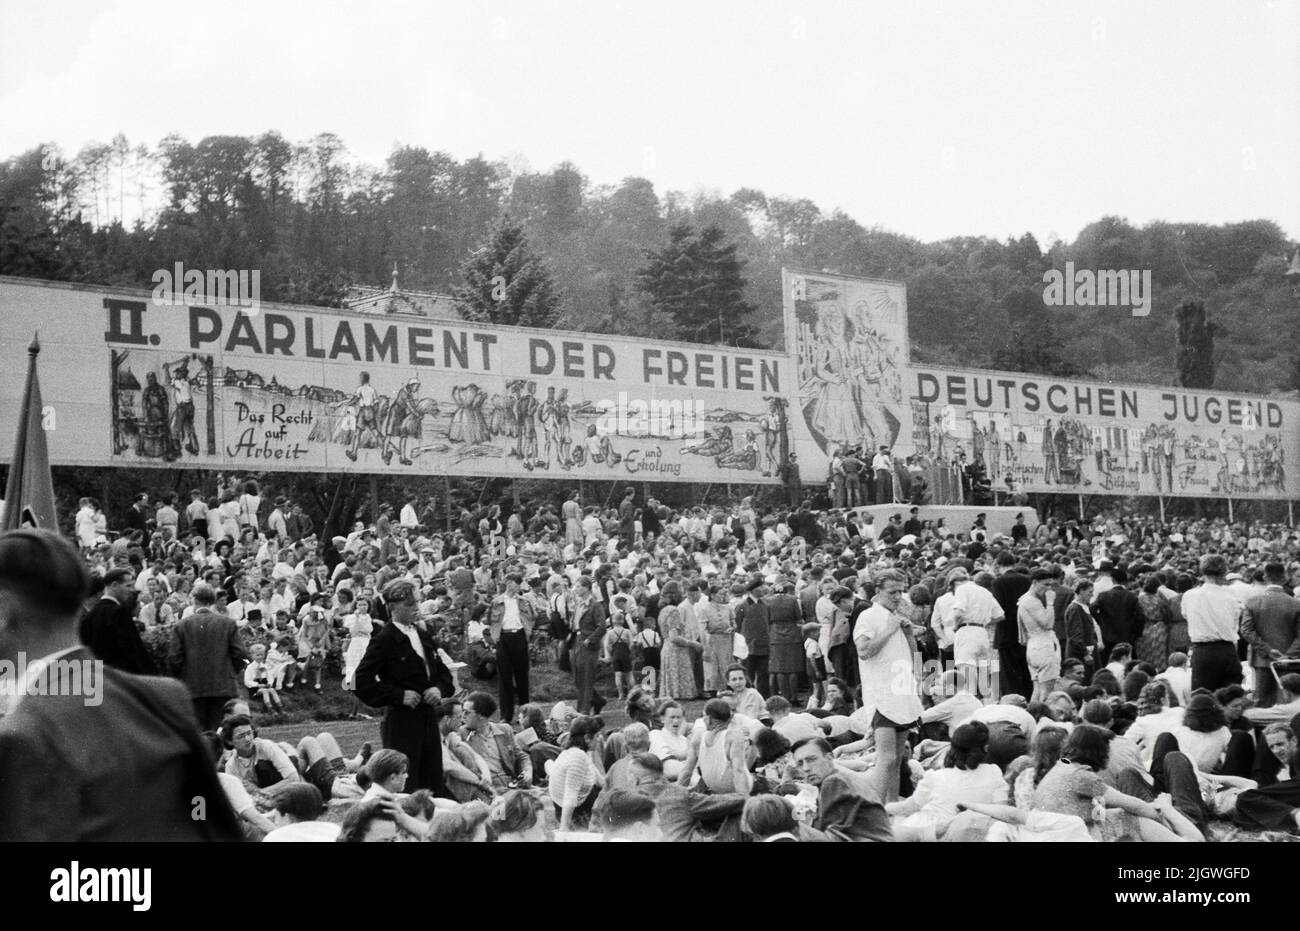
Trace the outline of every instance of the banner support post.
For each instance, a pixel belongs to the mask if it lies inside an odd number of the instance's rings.
[[[1288,523],[1291,528],[1295,528],[1295,523],[1293,511],[1293,501],[1288,498],[1287,503]]]
[[[1162,525],[1165,521],[1165,510],[1163,498],[1163,494],[1158,496],[1159,504],[1160,514],[1160,518]]]
[[[1079,493],[1078,495],[1079,515],[1081,522],[1085,520],[1085,511],[1083,494]]]
[[[1232,500],[1230,496],[1227,498],[1228,512],[1228,520],[1230,524],[1234,522]]]

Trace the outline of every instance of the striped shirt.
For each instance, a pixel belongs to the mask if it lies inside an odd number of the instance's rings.
[[[549,776],[548,790],[554,803],[562,808],[568,806],[577,807],[583,802],[595,787],[597,776],[594,765],[586,751],[571,746],[560,753]]]

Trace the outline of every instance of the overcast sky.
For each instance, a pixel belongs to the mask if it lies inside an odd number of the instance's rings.
[[[165,135],[256,134],[272,128],[298,142],[326,130],[339,134],[355,158],[378,166],[396,143],[527,164],[538,171],[570,159],[597,185],[643,175],[663,190],[732,192],[743,185],[844,210],[858,220],[929,240],[958,235],[1073,237],[1084,224],[1111,213],[1141,224],[1155,219],[1212,222],[1273,218],[1292,237],[1300,236],[1300,5],[1296,0],[1162,0],[1158,2],[739,2],[427,2],[358,3],[245,0],[217,3],[6,1],[0,11],[0,158],[52,141],[69,153],[123,131],[132,142],[154,144]]]

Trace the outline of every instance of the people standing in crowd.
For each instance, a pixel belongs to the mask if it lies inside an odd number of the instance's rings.
[[[603,701],[597,693],[595,684],[597,667],[605,631],[606,612],[604,606],[594,598],[591,576],[580,576],[574,588],[573,626],[576,633],[576,639],[571,652],[575,691],[577,695],[577,706],[580,714],[591,714],[595,700]]]
[[[187,687],[193,700],[196,715],[203,730],[212,730],[221,724],[224,703],[238,695],[243,668],[250,658],[234,620],[215,611],[216,593],[207,583],[198,583],[192,589],[191,596],[194,612],[177,623],[173,629],[169,653],[169,664],[172,671]]]
[[[529,647],[535,622],[533,604],[519,594],[524,579],[515,573],[506,578],[504,592],[493,599],[489,619],[492,640],[496,645],[496,654],[500,704],[503,719],[513,719],[516,704],[526,704],[529,700]]]
[[[763,597],[767,590],[762,578],[751,578],[746,586],[746,595],[735,610],[736,624],[745,645],[746,655],[743,662],[748,676],[765,698],[769,695],[769,621],[770,609]]]
[[[133,618],[139,594],[134,589],[135,574],[130,568],[115,568],[108,571],[102,578],[102,595],[80,623],[81,640],[95,655],[107,665],[125,672],[140,675],[154,675],[157,670],[145,647]]]
[[[668,838],[740,839],[741,791],[793,793],[795,818],[817,820],[844,836],[873,833],[851,813],[867,797],[922,795],[918,810],[896,813],[901,821],[933,808],[925,797],[964,724],[988,729],[984,764],[1012,773],[1043,730],[1102,725],[1110,735],[1108,758],[1097,774],[1128,796],[1149,804],[1163,778],[1179,809],[1198,826],[1234,816],[1230,801],[1280,765],[1263,737],[1251,742],[1250,731],[1299,712],[1300,684],[1285,673],[1289,644],[1284,634],[1268,640],[1262,612],[1242,610],[1240,635],[1251,648],[1255,675],[1213,696],[1192,694],[1192,670],[1176,647],[1178,621],[1166,619],[1168,656],[1161,658],[1161,606],[1192,614],[1188,638],[1209,663],[1230,626],[1208,628],[1197,605],[1197,559],[1218,554],[1228,569],[1220,589],[1247,604],[1274,593],[1259,577],[1300,558],[1300,538],[1260,522],[1186,521],[1153,530],[1150,523],[1117,515],[1093,525],[1046,518],[1024,537],[902,524],[902,513],[877,537],[864,521],[802,507],[766,508],[761,498],[677,510],[647,502],[627,533],[625,512],[593,506],[570,544],[555,504],[526,500],[466,506],[460,528],[404,524],[387,509],[374,524],[347,519],[318,542],[287,490],[267,484],[257,497],[282,503],[258,525],[240,526],[244,479],[227,481],[217,494],[234,503],[233,531],[208,542],[165,508],[145,511],[145,532],[108,546],[92,543],[81,556],[99,578],[127,569],[140,596],[122,612],[148,650],[166,649],[169,613],[233,624],[238,642],[257,655],[244,676],[224,651],[231,698],[210,697],[213,722],[276,690],[290,711],[315,708],[321,699],[288,688],[301,644],[306,682],[314,684],[313,655],[339,662],[360,699],[385,709],[384,740],[402,745],[411,785],[370,788],[394,807],[363,832],[425,838],[435,809],[505,798],[527,763],[540,784],[555,767],[579,710],[598,711],[608,679],[600,660],[624,677],[623,640],[640,682],[614,682],[637,729],[587,735],[586,760],[610,788],[647,794]],[[576,674],[550,715],[530,704],[491,723],[495,697],[466,714],[461,700],[448,698],[467,678],[497,675],[497,651],[514,627],[511,600],[521,615],[548,614],[547,634]],[[947,805],[947,839],[1004,836],[1025,839],[1055,815],[1044,810],[989,828],[1005,806],[972,798]],[[693,723],[670,701],[656,712],[645,673],[662,664],[675,682],[664,694],[690,700],[705,686],[730,710]],[[833,748],[830,773],[844,781],[803,779],[790,744],[824,738]],[[1097,612],[1126,638],[1100,661],[1088,567],[1111,559]],[[1004,693],[990,671],[1006,650],[1024,648],[1027,698]],[[280,745],[291,768],[333,767],[343,754]],[[362,793],[345,773],[311,783],[337,804]],[[897,659],[887,678],[883,659],[858,653],[879,631]],[[237,803],[251,834],[274,826],[256,811],[246,788]],[[917,675],[920,662],[943,659],[945,648],[962,671]],[[1200,810],[1190,804],[1187,790],[1204,776],[1216,787]],[[319,664],[323,694],[342,684],[333,661]],[[598,814],[616,839],[645,826],[633,819],[617,826]],[[479,837],[487,822],[468,818],[452,835]],[[820,694],[811,643],[830,665]],[[1007,607],[1006,590],[1027,577],[1031,587]],[[1137,597],[1138,621],[1121,621],[1129,596]],[[215,594],[207,613],[192,598],[206,588]],[[1267,708],[1274,662],[1283,684]],[[679,783],[695,740],[690,788]],[[855,685],[866,671],[863,707],[856,707]],[[351,638],[342,658],[331,646],[339,636]],[[791,630],[796,662],[781,654]],[[817,830],[797,821],[799,838]]]
[[[1221,554],[1209,554],[1201,558],[1200,567],[1204,582],[1183,595],[1181,605],[1183,614],[1187,621],[1191,648],[1192,688],[1214,690],[1229,684],[1241,683],[1243,676],[1237,653],[1237,640],[1244,608],[1239,598],[1227,588],[1227,561]]]
[[[410,760],[413,788],[424,788],[441,795],[445,790],[442,777],[442,741],[437,719],[437,707],[440,700],[454,691],[451,674],[438,655],[438,644],[419,619],[415,585],[407,579],[394,579],[384,588],[383,597],[389,612],[389,621],[371,640],[355,674],[356,693],[368,705],[387,709],[380,731],[384,747],[399,750]]]
[[[1250,646],[1250,664],[1255,671],[1256,705],[1267,708],[1276,702],[1277,684],[1271,671],[1271,664],[1285,660],[1300,660],[1300,600],[1287,594],[1283,586],[1286,579],[1286,571],[1283,563],[1271,562],[1264,567],[1265,588],[1249,597],[1245,602],[1241,625],[1241,636]]]

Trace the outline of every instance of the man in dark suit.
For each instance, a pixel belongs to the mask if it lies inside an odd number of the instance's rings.
[[[450,697],[454,690],[451,674],[439,658],[437,641],[419,619],[417,586],[409,578],[391,580],[384,588],[383,596],[388,608],[390,621],[372,638],[355,674],[356,693],[359,699],[369,705],[387,709],[380,733],[384,746],[404,753],[409,761],[408,792],[424,788],[444,797],[441,737],[438,726],[438,705],[443,696]]]
[[[590,714],[592,710],[597,661],[606,629],[606,616],[604,606],[594,599],[591,577],[583,575],[579,578],[574,588],[575,603],[572,624],[578,635],[571,652],[571,659],[579,714]]]
[[[748,654],[744,660],[746,675],[765,699],[770,696],[769,679],[769,607],[762,599],[765,589],[765,583],[760,577],[748,582],[746,598],[735,609],[736,625],[745,641]]]
[[[1300,658],[1300,600],[1286,594],[1282,586],[1287,577],[1284,564],[1274,562],[1266,565],[1264,572],[1265,590],[1246,599],[1241,628],[1242,637],[1250,644],[1251,664],[1256,673],[1255,700],[1258,707],[1270,707],[1277,702],[1277,683],[1269,667],[1271,663],[1288,658]]]
[[[228,616],[214,611],[216,592],[208,583],[196,583],[191,592],[191,599],[196,610],[177,624],[173,632],[169,661],[173,673],[185,683],[191,695],[200,727],[204,731],[214,730],[221,725],[224,704],[239,694],[240,673],[250,658],[235,621]]]
[[[148,526],[150,518],[148,511],[148,494],[139,492],[127,513],[127,526],[132,531],[139,532],[145,541],[148,542]]]
[[[1017,612],[1018,599],[1031,588],[1031,578],[1017,566],[1018,559],[1010,552],[1004,551],[998,555],[996,562],[997,576],[992,584],[991,592],[1004,613],[1004,618],[991,633],[992,641],[991,645],[999,657],[1001,694],[1017,694],[1028,697],[1033,691],[1028,668],[1025,644],[1021,642]]]
[[[10,699],[9,713],[0,719],[0,839],[7,841],[87,842],[240,840],[242,836],[234,814],[216,776],[215,765],[200,740],[184,687],[168,678],[132,676],[97,662],[79,641],[77,619],[89,582],[84,563],[69,543],[50,531],[25,529],[0,536],[0,660],[26,669],[28,687]]]
[[[1135,644],[1141,632],[1141,616],[1137,594],[1125,587],[1126,573],[1115,569],[1116,584],[1097,597],[1092,608],[1102,635],[1102,661],[1097,664],[1099,668],[1109,658],[1114,647],[1120,643]]]
[[[80,627],[81,641],[106,665],[128,673],[140,675],[155,675],[157,670],[144,645],[133,618],[137,594],[133,588],[135,577],[133,571],[127,568],[116,568],[105,574],[103,595],[82,620]]]

